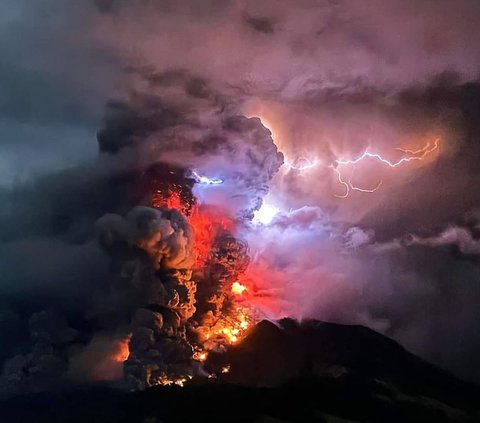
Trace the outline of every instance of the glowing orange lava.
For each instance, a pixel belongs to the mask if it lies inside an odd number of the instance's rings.
[[[196,351],[193,356],[194,360],[201,362],[202,362],[206,361],[208,357],[208,353],[204,351]]]
[[[204,344],[206,349],[217,349],[218,344],[235,344],[244,337],[253,320],[252,314],[249,307],[238,307],[231,315],[225,316],[213,325],[204,335]]]

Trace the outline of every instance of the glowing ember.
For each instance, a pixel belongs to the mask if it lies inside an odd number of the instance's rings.
[[[180,211],[185,214],[188,214],[191,204],[185,204],[185,202],[182,198],[179,192],[175,190],[169,190],[166,195],[160,191],[155,192],[152,199],[152,206],[157,208],[164,207],[168,209],[175,209]]]
[[[193,357],[195,361],[204,362],[208,357],[208,353],[206,352],[196,351],[198,352],[195,352]]]
[[[187,377],[181,377],[174,379],[170,378],[166,376],[163,376],[156,381],[155,385],[172,386],[177,385],[175,386],[184,387],[185,383],[189,381],[189,380],[193,378],[191,376]]]
[[[247,290],[247,287],[238,282],[234,282],[232,285],[231,291],[236,295],[240,295],[245,291]]]
[[[230,344],[234,344],[240,339],[242,339],[244,335],[246,330],[248,329],[249,325],[247,318],[245,314],[240,314],[235,320],[231,321],[229,326],[223,327],[220,332],[217,332],[217,335],[223,335],[227,339]]]
[[[229,372],[230,370],[230,366],[224,366],[221,371],[223,374],[224,372],[224,374]]]
[[[251,310],[246,307],[238,307],[236,314],[234,313],[224,316],[211,327],[207,332],[203,334],[204,341],[203,345],[206,350],[219,350],[222,345],[235,344],[243,339],[253,319],[251,316]]]

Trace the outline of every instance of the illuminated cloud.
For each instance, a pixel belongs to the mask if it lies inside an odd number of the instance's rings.
[[[254,212],[253,223],[257,223],[259,224],[266,225],[270,224],[275,217],[279,212],[280,210],[274,206],[264,202],[260,208],[260,209]]]

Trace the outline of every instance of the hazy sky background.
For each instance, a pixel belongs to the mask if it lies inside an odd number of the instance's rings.
[[[397,340],[416,353],[466,378],[480,380],[480,241],[480,167],[480,87],[478,80],[480,65],[480,2],[473,0],[162,0],[41,1],[4,0],[0,5],[0,291],[7,329],[26,322],[33,311],[50,307],[70,318],[92,312],[92,302],[101,303],[95,292],[109,277],[106,259],[95,239],[94,222],[108,212],[125,214],[132,205],[123,198],[123,186],[114,178],[121,169],[140,171],[156,160],[193,167],[227,180],[219,190],[201,193],[205,202],[217,206],[229,204],[231,213],[251,209],[265,194],[282,212],[269,228],[242,228],[238,234],[250,241],[254,275],[265,275],[257,282],[273,299],[269,311],[372,326]],[[342,158],[355,158],[368,147],[395,160],[395,147],[417,149],[438,138],[440,148],[425,160],[391,171],[373,162],[357,168],[354,180],[366,187],[383,180],[382,188],[372,194],[353,193],[347,200],[338,198],[338,180],[329,165]],[[303,174],[283,168],[272,178],[278,158],[273,144],[258,120],[247,125],[228,118],[241,114],[259,117],[272,132],[273,140],[288,160],[317,157],[321,165]],[[100,154],[95,133],[104,127],[113,154]],[[20,353],[19,348],[5,345],[1,359]],[[237,137],[226,130],[239,125]]]
[[[15,1],[7,0],[0,5],[0,48],[2,55],[0,70],[1,79],[0,94],[0,167],[1,185],[7,186],[18,180],[24,180],[33,174],[42,173],[74,165],[84,160],[95,157],[97,150],[94,138],[101,122],[103,106],[112,88],[114,75],[118,72],[118,66],[114,66],[115,61],[106,51],[102,51],[85,38],[89,30],[88,8],[74,6],[72,2],[49,1],[33,4],[27,1]]]

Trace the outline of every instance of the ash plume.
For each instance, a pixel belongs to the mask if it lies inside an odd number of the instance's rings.
[[[193,235],[188,223],[179,212],[138,207],[127,214],[125,219],[117,215],[105,215],[97,223],[101,243],[110,253],[115,266],[118,270],[118,281],[112,288],[112,311],[124,310],[131,319],[130,327],[131,333],[130,354],[125,365],[126,379],[132,379],[132,385],[137,388],[143,388],[160,383],[163,379],[184,377],[189,374],[193,352],[185,338],[185,324],[195,311],[195,299],[196,283],[190,279],[193,263]]]
[[[480,339],[476,329],[480,308],[478,290],[479,154],[480,114],[478,1],[468,0],[407,1],[403,0],[199,1],[98,0],[72,5],[56,0],[48,0],[49,8],[18,1],[18,15],[6,15],[0,47],[7,64],[0,69],[6,83],[0,104],[6,140],[25,138],[21,148],[1,144],[0,162],[8,180],[24,179],[0,190],[0,272],[3,277],[0,292],[0,334],[5,343],[0,350],[2,393],[34,391],[84,378],[110,380],[122,376],[125,342],[131,350],[124,371],[132,386],[144,387],[169,378],[180,380],[195,373],[198,363],[191,359],[203,344],[216,351],[224,346],[217,332],[225,329],[224,315],[242,316],[229,289],[234,281],[246,285],[243,297],[264,317],[314,318],[367,325],[396,339],[418,354],[466,378],[479,380]],[[353,160],[369,149],[393,161],[402,155],[397,149],[416,150],[439,137],[439,148],[425,160],[391,170],[375,162],[362,163],[346,176],[362,187],[373,187],[382,180],[381,189],[371,193],[354,192],[345,199],[336,174],[339,160]],[[268,224],[258,224],[253,217],[264,204],[274,206],[278,212]],[[198,183],[193,173],[222,182],[216,185]],[[26,178],[19,171],[30,166],[43,172]],[[87,156],[72,150],[77,144],[92,146]],[[317,163],[306,173],[288,164]],[[61,140],[53,148],[46,140],[59,133]],[[67,160],[53,166],[52,156],[76,158]],[[94,361],[102,365],[88,371]]]
[[[105,127],[97,133],[101,156],[89,167],[79,167],[48,178],[41,186],[24,186],[18,199],[11,199],[20,209],[23,204],[50,201],[37,218],[52,225],[51,232],[46,232],[57,245],[75,245],[88,261],[87,251],[93,250],[101,262],[93,278],[97,285],[77,289],[81,296],[74,313],[68,312],[69,295],[61,294],[61,287],[54,287],[60,295],[53,307],[73,321],[79,335],[66,344],[49,346],[53,358],[59,356],[63,367],[54,375],[65,383],[72,380],[112,380],[125,377],[130,386],[139,388],[193,376],[197,364],[191,359],[202,332],[218,326],[232,305],[226,293],[238,274],[248,265],[247,247],[226,227],[209,230],[211,237],[205,251],[201,268],[195,265],[199,252],[194,249],[194,233],[187,217],[201,206],[207,211],[213,208],[230,220],[251,218],[268,189],[268,182],[281,165],[282,157],[260,120],[237,115],[235,107],[217,109],[214,101],[196,103],[197,95],[191,83],[184,84],[185,77],[172,81],[182,101],[160,94],[131,93],[129,100],[111,102],[107,107]],[[22,378],[31,361],[36,359],[28,349],[38,347],[32,342],[26,342],[23,348],[27,353],[16,359],[16,367],[6,360],[2,378],[7,394],[34,389],[37,382],[19,382],[19,389],[9,390],[11,378]],[[216,193],[196,184],[192,172],[215,171],[227,182]],[[14,240],[33,232],[19,226],[6,234]],[[212,336],[211,348],[220,348],[223,340]],[[46,294],[38,284],[34,289],[43,299]],[[63,225],[59,227],[54,216],[63,215]],[[196,300],[197,280],[203,284]],[[126,356],[122,348],[126,342],[130,351]],[[177,196],[178,203],[167,204]],[[125,371],[120,359],[125,356]],[[14,288],[9,296],[17,296]],[[93,209],[85,205],[96,204]]]

